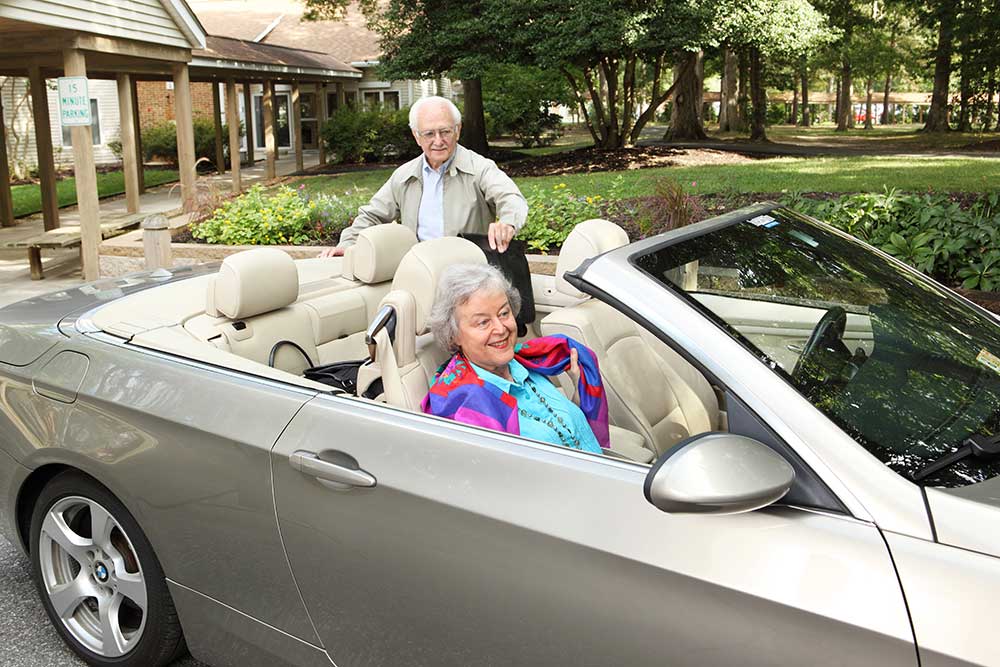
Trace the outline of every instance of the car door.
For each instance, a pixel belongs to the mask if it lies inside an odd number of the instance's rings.
[[[272,450],[273,481],[279,526],[292,569],[315,626],[332,660],[339,665],[557,665],[854,664],[915,665],[912,634],[901,592],[884,540],[874,525],[837,513],[776,506],[737,516],[668,515],[644,499],[645,466],[597,457],[356,399],[318,395],[298,413]]]

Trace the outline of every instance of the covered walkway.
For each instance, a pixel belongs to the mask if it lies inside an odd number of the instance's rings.
[[[25,249],[0,249],[0,294],[5,295],[0,301],[0,306],[15,301],[14,295],[26,296],[38,292],[52,290],[67,285],[76,285],[83,281],[79,249],[42,249],[41,258],[46,277],[46,281],[33,281],[39,288],[29,288],[26,283],[32,282]],[[167,216],[175,227],[186,222],[179,184],[160,186],[140,194],[140,213],[129,213],[127,199],[121,196],[100,201],[100,218],[102,222],[128,220],[141,220],[147,216],[159,213]],[[18,220],[16,226],[0,228],[0,246],[44,232],[44,219],[41,213]],[[244,188],[267,181],[267,164],[260,163],[250,167],[243,167],[242,182]],[[275,159],[275,173],[279,178],[299,171],[298,156],[293,152]],[[232,191],[232,179],[226,174],[212,174],[200,177],[199,187],[216,188],[220,191]],[[61,228],[80,227],[80,215],[78,207],[68,207],[60,210]],[[320,164],[318,150],[305,150],[302,155],[305,168]]]
[[[238,118],[237,82],[242,85],[244,102],[249,106],[250,84],[263,85],[262,115],[265,143],[263,178],[278,176],[277,121],[274,102],[274,83],[285,82],[292,86],[291,128],[296,135],[293,170],[306,167],[301,137],[300,81],[323,94],[326,85],[362,77],[359,71],[324,54],[208,36],[184,0],[156,0],[140,12],[101,4],[92,12],[82,13],[66,0],[51,0],[45,11],[11,0],[0,0],[0,75],[26,77],[30,84],[42,202],[42,236],[74,237],[80,251],[84,279],[95,280],[99,274],[98,252],[103,226],[114,220],[119,204],[99,205],[91,128],[83,124],[66,128],[71,137],[78,206],[72,213],[57,207],[52,125],[47,100],[51,80],[60,77],[116,80],[125,184],[124,215],[145,214],[143,194],[140,169],[142,150],[137,118],[136,80],[161,80],[173,83],[181,205],[191,208],[196,204],[197,182],[190,82],[213,81],[217,164],[220,170],[229,168],[230,187],[239,191],[255,168],[241,169],[239,158],[226,165],[222,153],[227,138],[231,156],[240,156],[241,139],[239,123],[229,123],[229,138],[222,137],[222,84],[225,89],[226,117]],[[0,227],[20,227],[13,218],[2,107],[0,111]],[[325,94],[318,95],[320,122],[326,118]],[[254,165],[253,141],[247,141],[249,165]],[[58,229],[63,225],[79,227],[79,233]],[[321,149],[317,159],[325,162]],[[88,99],[81,94],[83,108]]]

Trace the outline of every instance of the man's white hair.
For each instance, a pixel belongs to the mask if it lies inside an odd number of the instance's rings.
[[[418,99],[411,107],[409,111],[409,125],[412,131],[416,132],[418,128],[417,120],[420,109],[430,104],[438,104],[446,106],[451,113],[455,125],[461,124],[461,113],[454,103],[444,97],[436,96],[430,96]]]

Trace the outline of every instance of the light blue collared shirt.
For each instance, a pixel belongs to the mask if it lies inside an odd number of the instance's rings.
[[[434,170],[428,163],[424,155],[422,159],[422,168],[423,186],[418,215],[417,237],[421,241],[438,238],[444,236],[444,216],[443,205],[444,201],[443,184],[443,178],[455,158],[454,154],[438,170]]]
[[[480,379],[501,389],[516,399],[518,408],[539,419],[519,413],[520,433],[522,437],[562,446],[574,446],[588,453],[603,454],[602,450],[582,410],[574,403],[565,397],[545,376],[527,369],[514,358],[507,364],[513,381],[507,380],[470,362],[472,368]],[[538,393],[532,391],[530,385],[534,386]],[[544,396],[544,404],[538,395]]]

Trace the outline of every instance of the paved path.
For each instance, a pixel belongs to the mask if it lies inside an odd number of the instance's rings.
[[[4,667],[85,667],[86,663],[75,656],[63,642],[53,628],[39,600],[37,592],[30,576],[30,563],[15,547],[0,536],[0,664]],[[202,663],[188,657],[175,663],[175,667],[207,667]]]
[[[37,294],[55,290],[65,286],[58,281],[59,275],[49,276],[50,267],[63,263],[79,273],[79,250],[43,251],[43,269],[47,279],[36,282],[45,283],[38,288],[21,284],[29,280],[27,251],[23,249],[13,250],[0,250],[0,306]],[[180,189],[177,184],[154,187],[140,197],[140,212],[148,214],[177,211],[181,210]],[[41,213],[17,219],[16,226],[0,228],[0,242],[15,241],[37,235],[44,230]],[[240,171],[244,189],[255,183],[264,183],[264,161],[259,161],[252,167],[245,167]],[[124,214],[127,206],[123,195],[100,200],[101,216]],[[199,177],[199,184],[207,184],[219,190],[229,190],[232,177],[228,174],[210,174]],[[282,157],[277,161],[276,170],[279,178],[296,173],[295,157],[292,153]],[[79,226],[79,213],[75,206],[60,208],[60,226]],[[304,161],[308,169],[313,169],[318,163],[318,150],[305,150]]]

